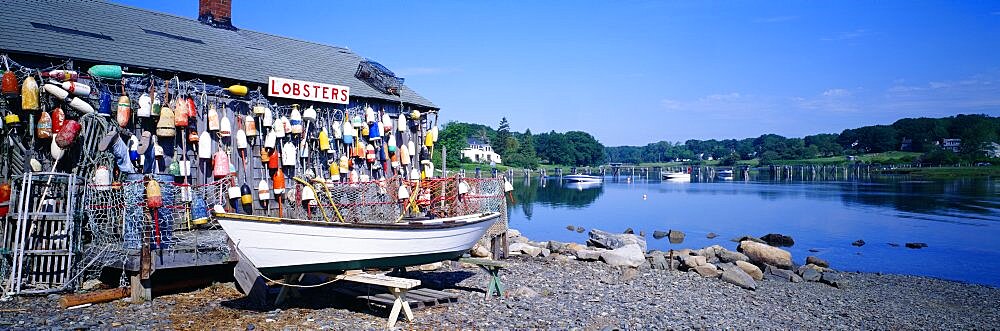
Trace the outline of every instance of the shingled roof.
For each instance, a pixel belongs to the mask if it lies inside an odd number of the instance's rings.
[[[0,21],[0,52],[23,53],[188,73],[256,83],[266,86],[268,76],[272,76],[350,86],[352,97],[362,97],[404,102],[413,105],[437,109],[433,103],[404,86],[399,96],[384,93],[356,78],[354,74],[363,58],[346,48],[320,44],[243,29],[231,30],[211,27],[196,20],[112,3],[86,0],[49,1],[45,0],[0,0],[0,7],[5,13]]]

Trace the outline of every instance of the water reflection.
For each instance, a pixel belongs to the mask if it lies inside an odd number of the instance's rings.
[[[557,178],[551,178],[543,181],[537,178],[530,178],[523,181],[514,181],[516,202],[508,204],[508,208],[520,208],[527,219],[531,219],[532,215],[533,205],[538,204],[551,207],[578,208],[584,208],[595,202],[604,191],[602,183],[573,183],[561,181]]]

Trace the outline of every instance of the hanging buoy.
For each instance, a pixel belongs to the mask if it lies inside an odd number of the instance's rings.
[[[398,149],[396,142],[395,136],[396,135],[390,132],[387,144],[388,146],[388,151],[391,153],[396,153]]]
[[[84,113],[94,113],[95,111],[93,107],[87,102],[77,97],[73,97],[68,104],[72,108]],[[51,95],[57,99],[64,100],[69,97],[69,93],[65,90],[58,86],[51,84],[46,84],[42,87],[47,93]]]
[[[273,191],[276,196],[279,196],[285,192],[285,177],[283,171],[279,168],[275,173],[272,180],[273,184]]]
[[[232,125],[229,117],[224,115],[225,112],[223,110],[223,114],[219,114],[221,115],[219,130],[220,137],[230,137],[232,132]]]
[[[217,131],[220,129],[219,114],[214,104],[210,106],[207,117],[207,123],[208,131]]]
[[[415,168],[417,167],[415,167],[411,169],[409,175],[411,180],[417,180],[421,179],[421,175],[420,171]]]
[[[241,149],[245,149],[249,147],[248,138],[247,140],[247,135],[243,129],[238,129],[240,130],[237,130],[236,138],[237,148]]]
[[[135,76],[139,76],[141,74],[128,73],[123,71],[122,67],[117,65],[96,65],[88,69],[88,74],[93,77],[98,78],[120,80],[123,75]]]
[[[233,95],[239,96],[243,96],[247,95],[249,89],[245,86],[236,84],[224,89],[226,91]]]
[[[421,113],[417,110],[413,110],[410,115],[410,119],[415,122],[419,120],[421,115]]]
[[[430,130],[429,135],[432,136],[432,140],[433,142],[437,142],[438,140],[438,128],[436,125]]]
[[[285,166],[294,167],[296,163],[296,147],[290,142],[286,142],[282,148],[282,165]]]
[[[51,137],[52,133],[52,121],[50,116],[46,111],[42,111],[39,118],[38,122],[36,124],[36,132],[37,138],[42,139],[47,139]]]
[[[269,148],[275,148],[276,144],[276,134],[273,129],[272,131],[268,132],[266,136],[265,137],[264,143],[264,147]]]
[[[35,111],[39,110],[39,88],[34,78],[29,76],[22,82],[21,94],[22,110],[27,111]]]
[[[20,92],[19,90],[17,79],[13,71],[7,70],[2,76],[2,94],[9,97],[16,95]]]
[[[252,109],[253,114],[256,116],[260,116],[264,114],[265,112],[269,112],[268,108],[264,105],[260,104],[255,104]]]
[[[370,126],[366,125],[363,125],[361,128],[361,133],[359,136],[359,138],[369,137],[370,131]]]
[[[271,128],[273,124],[273,116],[271,111],[269,110],[268,110],[263,113],[262,122],[263,127],[267,128]]]
[[[29,165],[32,171],[35,172],[40,172],[42,171],[42,167],[41,162],[34,158],[29,159]]]
[[[79,74],[77,71],[69,70],[53,70],[46,72],[42,72],[39,74],[43,77],[54,79],[64,82],[75,81],[79,79]]]
[[[200,138],[199,134],[195,131],[191,130],[188,135],[188,142],[192,144],[196,144],[200,142]]]
[[[381,141],[381,135],[380,122],[373,122],[370,127],[369,130],[369,140],[374,141],[374,142]]]
[[[260,151],[260,156],[261,164],[265,166],[267,165],[270,159],[270,154],[268,153],[266,148],[263,147],[259,149]]]
[[[51,116],[52,132],[54,134],[59,132],[63,126],[65,119],[65,114],[60,107],[56,107],[52,112]]]
[[[351,118],[351,125],[355,128],[360,128],[365,125],[364,124],[360,115],[356,114]]]
[[[255,120],[253,116],[243,116],[244,123],[245,133],[247,137],[254,137],[258,136],[258,132]]]
[[[121,128],[125,128],[128,124],[130,120],[131,116],[130,100],[126,95],[122,95],[118,100],[116,116],[116,121]]]
[[[266,201],[271,199],[271,190],[266,180],[262,179],[258,182],[257,191],[258,199],[261,202],[262,206],[266,207]]]
[[[83,97],[88,97],[91,93],[91,89],[89,85],[72,82],[63,82],[58,85],[71,94],[76,96]]]
[[[400,147],[399,153],[400,163],[404,166],[406,166],[410,164],[410,162],[411,156],[409,152],[409,148],[404,143],[404,145]]]
[[[397,195],[398,199],[409,199],[410,197],[410,193],[408,189],[405,185],[400,185],[397,191]]]
[[[281,124],[281,129],[285,135],[292,133],[292,129],[290,121],[287,117],[283,116],[280,118]],[[281,137],[283,136],[278,136]]]
[[[109,91],[101,90],[99,98],[99,103],[98,114],[105,116],[111,116],[111,95]]]
[[[212,154],[212,141],[211,137],[208,132],[202,132],[200,138],[198,142],[198,154],[200,159],[210,159]]]
[[[144,93],[140,96],[139,103],[139,108],[136,113],[138,117],[147,118],[151,116],[151,107],[152,101],[149,95]]]
[[[338,163],[339,169],[339,173],[343,175],[344,174],[346,174],[350,172],[350,165],[348,157],[344,156],[341,156]]]
[[[334,121],[332,125],[333,133],[333,139],[340,140],[341,140],[343,136],[342,133],[342,123],[338,121]]]
[[[8,126],[19,126],[20,124],[20,120],[18,115],[13,113],[8,113],[8,114],[4,116],[4,124]]]
[[[405,132],[407,125],[406,117],[401,113],[397,119],[397,121],[396,128],[398,132]]]
[[[174,123],[176,127],[182,128],[186,128],[189,124],[189,120],[190,110],[188,107],[188,102],[183,98],[178,99],[180,100],[176,100],[176,107],[173,109],[174,113]]]
[[[365,156],[366,160],[370,163],[375,162],[375,150],[372,144],[367,144],[365,148]]]
[[[424,137],[424,146],[428,148],[432,148],[434,143],[434,141],[432,135],[428,133]]]
[[[158,95],[155,91],[152,97],[152,103],[151,112],[152,116],[160,116],[161,111],[162,107],[162,104]]]
[[[299,104],[293,104],[291,113],[289,121],[290,125],[290,133],[295,134],[301,134],[303,129],[302,122],[302,116],[299,110]]]
[[[400,166],[400,162],[399,153],[393,153],[390,158],[391,163],[390,163],[393,168],[399,168]]]
[[[299,148],[299,157],[302,158],[309,158],[310,153],[309,146],[308,144],[307,144],[303,141],[302,145]],[[307,169],[307,171],[311,171],[311,169]]]
[[[159,183],[155,180],[149,179],[146,183],[146,195],[147,199],[146,208],[159,208],[163,206],[162,195],[161,189]]]
[[[280,160],[281,162],[280,156],[279,149],[276,148],[271,151],[270,157],[269,155],[268,160],[268,168],[271,169],[280,169]]]
[[[68,148],[72,144],[82,128],[80,124],[73,120],[66,120],[62,126],[61,130],[57,133],[54,140],[60,148]]]
[[[343,121],[343,130],[342,134],[343,142],[348,145],[353,144],[354,139],[353,138],[355,134],[356,130],[348,121]]]
[[[243,206],[243,210],[245,214],[252,214],[253,209],[252,202],[252,192],[249,186],[245,183],[241,186],[240,191],[241,193],[240,200]]]
[[[140,158],[138,151],[138,147],[139,141],[137,136],[132,135],[129,141],[129,157],[130,161],[134,162],[138,162]],[[55,145],[54,148],[58,148]]]
[[[161,110],[159,119],[157,124],[156,135],[160,137],[169,138],[174,137],[176,133],[174,122],[174,113],[171,108],[164,106]]]
[[[50,144],[50,153],[53,159],[56,160],[60,160],[65,153],[64,149],[59,147],[57,143],[53,140]]]
[[[277,119],[272,129],[272,132],[274,132],[276,138],[284,138],[287,132],[285,127],[284,124],[287,120],[286,118],[282,116]]]
[[[420,151],[417,148],[416,150],[416,146],[413,141],[409,141],[407,142],[408,152],[409,156],[413,156]]]
[[[0,186],[0,217],[5,217],[8,215],[10,206],[11,186],[8,182],[4,181]]]
[[[185,100],[187,105],[188,113],[187,117],[190,118],[197,118],[198,111],[197,110],[193,98],[188,97],[183,99]],[[194,121],[197,122],[197,120]]]
[[[376,119],[375,114],[373,108],[367,105],[366,105],[364,109],[365,118],[365,122],[369,124],[370,124],[374,123]]]
[[[393,127],[393,122],[389,115],[385,113],[384,112],[381,116],[381,127],[384,129],[383,134],[387,134],[392,131]]]
[[[326,127],[322,128],[318,136],[319,147],[320,151],[331,151],[331,146],[329,137],[327,133]]]
[[[229,159],[228,154],[221,150],[219,150],[214,154],[213,159],[213,178],[218,179],[225,177],[230,174],[229,167]]]
[[[468,193],[470,190],[470,185],[464,180],[463,180],[459,183],[458,190],[460,195]]]
[[[307,202],[311,201],[315,199],[315,192],[313,188],[312,187],[308,185],[304,185],[301,191],[301,199],[303,202]]]
[[[302,114],[302,120],[308,122],[316,120],[317,116],[317,113],[313,106],[309,106]]]
[[[231,206],[234,211],[238,213],[238,206],[240,202],[241,198],[241,190],[239,186],[231,185],[227,190],[227,195],[230,201]]]

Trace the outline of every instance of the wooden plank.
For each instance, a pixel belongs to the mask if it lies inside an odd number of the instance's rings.
[[[482,258],[461,258],[457,261],[464,263],[474,264],[477,265],[490,266],[503,268],[507,268],[509,266],[506,263],[488,259]]]
[[[241,255],[238,263],[234,268],[234,277],[250,303],[259,307],[263,307],[267,304],[268,287],[264,278],[250,261]]]
[[[72,294],[63,296],[60,300],[60,305],[64,308],[90,303],[100,303],[112,301],[128,297],[130,291],[126,288],[115,288],[113,289],[101,290],[88,293],[78,294]]]
[[[409,289],[420,285],[421,281],[417,280],[382,275],[362,274],[345,274],[336,276],[337,279],[369,284],[406,289]]]

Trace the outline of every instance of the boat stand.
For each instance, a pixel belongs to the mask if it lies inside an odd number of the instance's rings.
[[[487,272],[489,280],[487,282],[487,290],[485,299],[489,299],[495,291],[496,295],[501,297],[505,294],[505,289],[499,276],[499,271],[508,266],[505,263],[481,258],[460,258],[458,261],[462,263],[467,263],[476,265]]]

